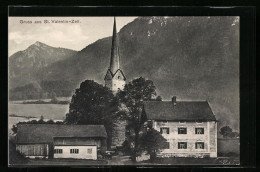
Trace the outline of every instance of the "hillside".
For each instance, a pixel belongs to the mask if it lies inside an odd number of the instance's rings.
[[[26,49],[22,51],[20,51],[14,54],[9,57],[9,86],[10,88],[14,88],[18,86],[22,86],[30,83],[33,82],[41,80],[44,76],[43,76],[46,72],[45,68],[51,64],[60,60],[63,60],[75,54],[77,52],[76,51],[63,48],[56,48],[37,41],[37,42],[31,45]],[[39,72],[41,75],[34,76],[36,72]]]
[[[239,129],[239,24],[236,17],[140,17],[122,28],[119,33],[121,64],[123,70],[127,78],[127,82],[136,77],[142,76],[147,78],[153,80],[157,88],[157,93],[162,96],[164,100],[168,100],[175,94],[179,100],[208,100],[218,120],[221,121],[220,125],[230,125],[235,129]],[[92,79],[100,83],[104,83],[104,76],[108,67],[109,63],[111,43],[111,36],[97,41],[89,45],[69,58],[52,63],[44,69],[46,75],[42,76],[42,71],[35,74],[45,80],[68,80],[77,84],[86,79]],[[112,33],[112,24],[111,26],[111,35]]]

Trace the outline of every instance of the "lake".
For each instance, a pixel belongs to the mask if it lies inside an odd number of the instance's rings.
[[[14,104],[9,102],[8,107],[8,134],[9,132],[10,135],[12,126],[16,124],[21,121],[37,120],[40,119],[41,116],[43,116],[45,120],[47,120],[51,119],[55,121],[65,120],[65,115],[69,110],[69,104],[22,104]],[[11,117],[9,115],[10,115],[13,114],[21,117]],[[36,117],[34,118],[24,118],[29,116],[32,117]],[[25,116],[23,117],[20,116]]]

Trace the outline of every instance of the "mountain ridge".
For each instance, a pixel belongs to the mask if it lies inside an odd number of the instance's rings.
[[[14,87],[25,85],[31,82],[34,82],[38,80],[36,76],[34,76],[34,73],[44,71],[45,68],[51,64],[63,59],[65,59],[71,56],[77,52],[77,51],[72,50],[64,48],[57,47],[53,47],[38,41],[35,42],[35,43],[29,46],[25,50],[19,51],[15,53],[8,58],[9,62],[9,87],[12,88],[16,88]]]
[[[119,37],[119,47],[121,63],[121,67],[126,77],[128,82],[137,77],[144,77],[153,81],[157,89],[157,93],[163,97],[163,100],[168,100],[173,96],[177,96],[177,100],[187,99],[194,100],[207,100],[210,104],[214,113],[218,119],[222,119],[220,126],[230,125],[237,130],[239,126],[239,25],[236,17],[140,17],[124,26],[118,33]],[[106,37],[95,42],[87,46],[80,51],[67,58],[48,65],[45,69],[46,73],[43,77],[41,72],[36,72],[35,76],[44,80],[69,80],[77,85],[71,91],[78,87],[81,81],[88,79],[104,84],[104,76],[109,65],[111,44],[111,37]]]

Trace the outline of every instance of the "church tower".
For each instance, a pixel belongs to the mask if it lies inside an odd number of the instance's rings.
[[[117,31],[116,26],[116,21],[114,17],[114,22],[112,39],[112,43],[110,60],[110,64],[104,79],[105,81],[105,86],[112,90],[114,94],[120,89],[122,90],[124,88],[126,79],[124,75],[122,70],[120,68],[120,64],[119,47],[119,43]]]
[[[115,95],[119,89],[120,90],[124,89],[126,79],[120,66],[119,46],[119,42],[116,27],[116,21],[114,17],[114,22],[112,39],[112,43],[110,60],[110,64],[104,79],[105,81],[105,86],[111,90]],[[121,147],[124,141],[125,141],[126,121],[124,120],[118,120],[114,127],[112,135],[112,147]]]

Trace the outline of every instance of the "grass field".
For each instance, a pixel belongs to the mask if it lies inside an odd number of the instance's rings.
[[[30,116],[38,118],[40,118],[40,116],[42,116],[46,119],[58,120],[62,120],[65,118],[65,114],[68,112],[69,106],[70,105],[56,104],[9,104],[8,107],[8,115],[13,114],[21,116]]]

